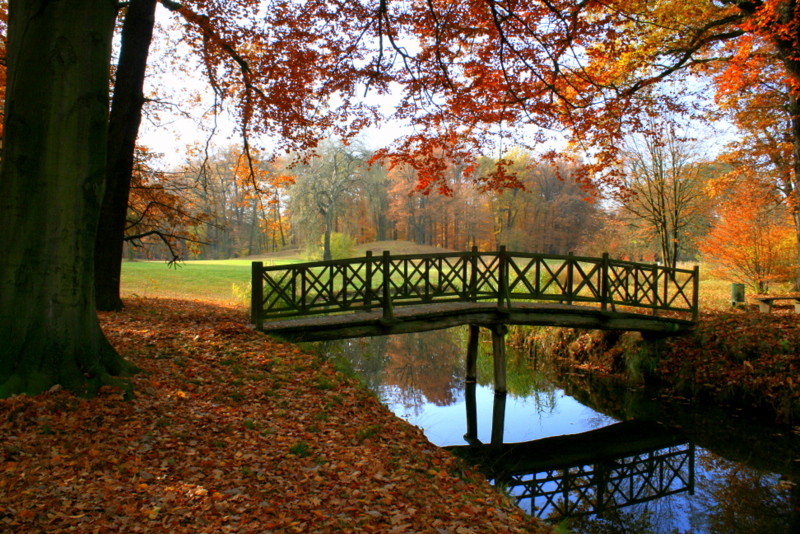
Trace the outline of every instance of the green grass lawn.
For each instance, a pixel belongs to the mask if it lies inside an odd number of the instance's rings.
[[[164,261],[145,261],[123,262],[121,290],[123,296],[162,297],[196,300],[206,300],[230,304],[249,305],[249,293],[252,259],[187,261],[170,267]],[[265,264],[290,263],[301,260],[282,258],[276,261],[265,261]]]
[[[148,261],[124,262],[122,266],[122,278],[121,289],[123,296],[160,297],[207,300],[228,303],[245,303],[244,294],[250,283],[250,263],[242,260],[212,261],[191,261],[169,267],[165,262]]]

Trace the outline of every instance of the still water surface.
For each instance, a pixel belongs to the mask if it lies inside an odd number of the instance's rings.
[[[322,353],[361,378],[396,415],[421,428],[432,443],[445,447],[482,443],[527,445],[461,448],[480,460],[488,477],[515,497],[524,510],[549,521],[563,524],[578,533],[800,533],[800,444],[796,433],[722,410],[678,403],[668,405],[642,390],[621,389],[581,377],[553,377],[553,373],[535,370],[536,362],[524,355],[509,353],[508,395],[495,396],[491,383],[491,354],[480,354],[477,386],[465,386],[465,328],[425,333],[321,343]]]

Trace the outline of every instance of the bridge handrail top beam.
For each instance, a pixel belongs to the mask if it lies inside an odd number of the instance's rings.
[[[303,268],[324,267],[334,265],[343,265],[365,263],[369,261],[377,263],[382,260],[382,253],[377,255],[328,260],[318,260],[307,262],[300,262],[266,266],[262,267],[264,271],[269,271],[296,268]],[[408,254],[396,255],[390,255],[391,260],[453,258],[468,258],[472,254],[469,252],[444,252],[442,253]],[[481,252],[480,254],[497,254]]]
[[[502,251],[508,258],[524,258],[544,260],[569,261],[592,263],[601,263],[605,260],[601,257],[578,256],[569,254],[551,254],[497,250],[495,251],[479,251],[473,252],[469,251],[389,255],[391,259],[396,261],[409,260],[440,259],[467,259],[473,256],[484,257],[498,256]],[[268,271],[359,264],[366,263],[370,261],[378,263],[382,257],[381,253],[376,255],[330,260],[317,260],[309,262],[290,263],[277,265],[264,265],[261,270]],[[608,258],[609,265],[649,269],[662,269],[677,273],[692,274],[694,270],[680,267],[674,268],[662,265]]]
[[[650,263],[636,262],[627,260],[613,259],[609,259],[609,264],[613,266],[628,266],[645,269],[652,269],[654,268],[661,269],[678,273],[693,274],[693,268],[671,267],[664,265]]]

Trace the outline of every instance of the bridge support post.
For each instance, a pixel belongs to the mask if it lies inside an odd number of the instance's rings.
[[[498,324],[491,327],[492,334],[494,377],[495,393],[504,393],[507,391],[506,370],[505,337],[508,330],[507,326],[503,324]]]
[[[254,326],[256,330],[263,331],[264,326],[263,313],[264,315],[263,288],[263,262],[253,262],[251,268],[251,322]]]
[[[384,251],[382,258],[383,291],[382,300],[382,310],[383,312],[381,320],[382,323],[388,325],[394,323],[394,317],[392,300],[391,295],[391,260],[389,251]]]
[[[506,405],[507,393],[504,391],[500,392],[496,391],[494,396],[491,435],[491,445],[502,445],[504,441],[504,429]]]
[[[480,330],[478,325],[469,324],[469,333],[467,349],[466,370],[466,382],[474,384],[477,379],[477,362],[479,342],[479,334]]]
[[[466,421],[466,433],[464,436],[465,441],[471,445],[477,445],[481,444],[478,438],[477,409],[476,390],[476,382],[468,382],[465,387]]]
[[[366,251],[365,267],[366,267],[364,295],[364,307],[366,311],[371,311],[372,307],[373,289],[373,273],[372,250]]]

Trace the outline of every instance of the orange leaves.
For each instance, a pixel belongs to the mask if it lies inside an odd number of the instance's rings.
[[[351,127],[368,124],[374,120],[372,109],[352,99],[361,84],[369,82],[382,87],[390,78],[365,61],[361,40],[375,14],[370,6],[361,2],[332,3],[319,1],[305,2],[301,10],[294,2],[286,0],[271,2],[268,9],[255,2],[243,0],[221,4],[213,1],[196,0],[182,4],[181,12],[185,22],[185,33],[202,56],[206,72],[219,96],[234,103],[243,133],[246,137],[268,135],[288,148],[297,150],[313,146],[332,129],[342,133]]]
[[[487,504],[474,504],[485,531],[524,532],[538,528],[484,482],[468,483],[448,473],[458,472],[455,459],[426,442],[420,431],[398,420],[359,385],[294,346],[275,342],[245,327],[245,312],[202,303],[160,300],[130,300],[124,312],[102,315],[101,322],[112,344],[145,371],[134,377],[136,398],[125,402],[120,392],[105,387],[95,399],[80,399],[63,390],[34,397],[14,397],[0,402],[0,530],[63,532],[255,532],[431,532],[434,523],[449,531],[470,527],[474,519],[456,511],[462,502],[478,498]],[[375,426],[380,433],[362,431]]]
[[[767,292],[770,283],[792,279],[797,263],[796,233],[784,206],[780,204],[774,191],[762,182],[750,178],[736,182],[727,190],[728,196],[722,197],[717,209],[718,217],[705,239],[701,244],[700,249],[723,275],[734,281],[747,283],[758,292]]]
[[[264,135],[288,150],[310,149],[328,135],[350,137],[387,117],[413,127],[415,131],[385,151],[397,162],[415,166],[419,191],[448,193],[445,159],[469,166],[501,145],[517,144],[530,148],[542,139],[531,140],[519,126],[536,125],[540,137],[565,129],[592,162],[593,180],[616,184],[620,178],[613,172],[620,140],[625,133],[643,130],[642,116],[677,110],[690,112],[688,100],[658,89],[661,82],[676,85],[683,97],[694,89],[683,83],[687,73],[715,76],[722,95],[729,95],[763,69],[771,80],[796,80],[797,29],[787,0],[747,2],[613,0],[609,2],[555,0],[546,2],[433,1],[429,2],[307,1],[300,10],[293,0],[275,0],[266,8],[251,0],[194,0],[182,3],[185,40],[193,44],[220,99],[233,103],[244,137],[253,141]],[[516,186],[500,169],[489,188]],[[397,98],[392,110],[378,102],[389,91]],[[727,67],[713,72],[721,57]]]

